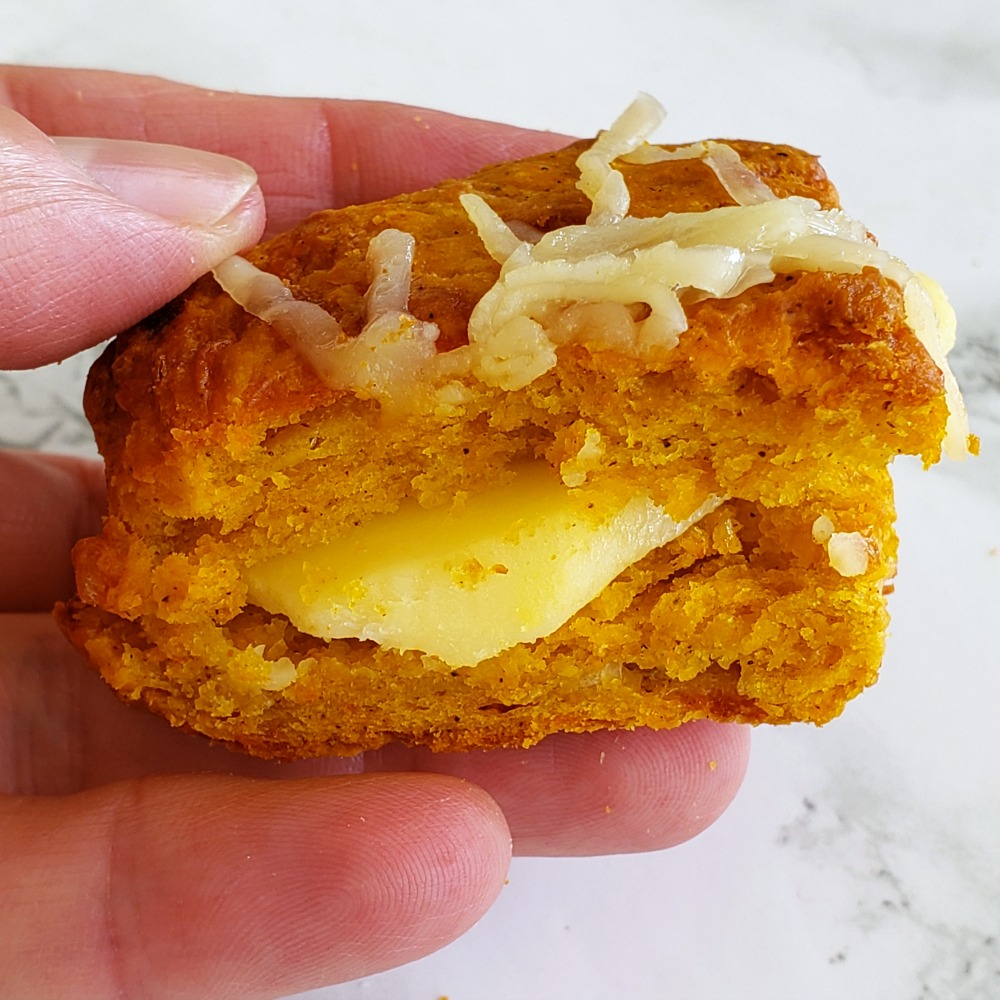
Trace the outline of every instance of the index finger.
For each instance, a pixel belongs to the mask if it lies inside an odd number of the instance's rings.
[[[445,178],[465,175],[488,164],[550,150],[566,143],[566,137],[391,103],[353,100],[266,97],[206,90],[157,78],[100,71],[0,66],[0,104],[7,104],[49,135],[84,135],[107,138],[135,139],[193,147],[223,153],[253,165],[267,200],[269,232],[287,228],[314,210],[374,200],[432,185]]]

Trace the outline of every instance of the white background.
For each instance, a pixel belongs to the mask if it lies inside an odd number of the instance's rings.
[[[671,142],[716,136],[782,140],[820,154],[850,213],[865,221],[884,247],[941,280],[961,319],[955,365],[984,445],[981,459],[924,473],[914,464],[898,468],[901,556],[889,652],[879,685],[822,731],[804,728],[758,731],[747,783],[733,808],[702,838],[667,853],[606,859],[518,861],[498,905],[469,935],[433,957],[384,975],[310,994],[311,1000],[529,1000],[758,998],[766,1000],[989,998],[1000,996],[1000,628],[1000,236],[1000,21],[993,0],[810,3],[805,0],[705,0],[697,2],[441,2],[302,0],[178,0],[159,4],[0,0],[0,61],[121,69],[242,91],[388,99],[586,136],[610,122],[639,89],[654,93],[671,111],[657,138]],[[92,446],[78,409],[85,358],[56,368],[0,378],[0,440],[87,452]]]

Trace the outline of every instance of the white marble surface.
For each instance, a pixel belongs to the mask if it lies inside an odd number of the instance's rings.
[[[470,934],[435,956],[391,973],[309,994],[315,1000],[470,1000],[648,998],[779,1000],[970,1000],[1000,996],[1000,256],[1000,21],[993,0],[810,3],[806,0],[727,0],[468,3],[342,0],[175,2],[148,6],[129,1],[0,0],[0,60],[153,72],[200,84],[251,91],[384,98],[587,135],[607,123],[639,88],[656,94],[672,112],[659,138],[679,141],[714,135],[782,140],[820,153],[848,208],[879,235],[882,245],[937,277],[950,293],[961,322],[956,364],[984,450],[978,461],[923,472],[911,464],[897,469],[902,550],[890,646],[880,684],[823,731],[801,728],[759,731],[747,783],[733,808],[702,838],[667,853],[602,859],[517,861],[498,905]],[[57,368],[0,377],[0,439],[18,445],[88,452],[92,447],[78,404],[86,360],[78,358]]]

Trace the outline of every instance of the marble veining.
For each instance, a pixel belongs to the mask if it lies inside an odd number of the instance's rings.
[[[0,447],[23,448],[90,456],[96,454],[92,432],[82,410],[82,394],[87,371],[99,352],[93,349],[56,364],[32,371],[8,372],[0,371]]]
[[[777,844],[796,851],[813,870],[810,883],[828,908],[827,940],[830,966],[850,964],[860,950],[912,955],[911,970],[899,977],[900,995],[922,1000],[944,1000],[951,997],[987,997],[1000,992],[1000,928],[997,921],[997,901],[1000,896],[1000,876],[985,853],[970,851],[959,830],[949,828],[949,817],[926,817],[915,831],[906,804],[871,788],[848,787],[843,781],[815,795],[802,797],[800,814],[779,829]],[[927,881],[947,884],[962,904],[942,907],[936,893],[928,889]],[[934,869],[928,873],[926,847],[930,848]],[[928,818],[937,829],[927,829]]]
[[[950,359],[972,417],[975,431],[979,420],[989,421],[995,428],[1000,429],[1000,309],[995,318],[987,317],[962,324],[959,338]]]

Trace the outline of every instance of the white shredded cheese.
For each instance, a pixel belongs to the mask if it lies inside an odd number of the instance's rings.
[[[468,193],[459,196],[459,200],[476,229],[483,246],[494,260],[502,264],[525,242],[518,238],[508,224],[504,222],[480,196]]]
[[[640,93],[609,129],[600,133],[593,145],[576,160],[581,175],[577,185],[592,203],[592,211],[587,220],[588,225],[607,225],[621,220],[628,213],[630,197],[621,173],[610,166],[614,160],[635,150],[660,123],[665,116],[665,108],[649,94]]]
[[[647,306],[650,314],[624,346],[627,352],[642,357],[656,350],[671,350],[688,325],[682,302],[705,297],[723,298],[737,295],[752,285],[770,282],[776,273],[809,270],[856,273],[871,265],[903,282],[909,273],[903,264],[868,240],[865,228],[841,212],[822,210],[813,201],[795,197],[652,218],[626,218],[615,224],[570,226],[546,234],[534,245],[519,241],[482,199],[472,194],[462,198],[502,265],[498,281],[478,302],[468,322],[474,370],[485,382],[508,390],[520,388],[557,364],[555,347],[566,341],[559,315],[574,304],[605,302]],[[596,346],[623,348],[619,334],[613,333],[611,344],[592,337],[589,342]]]
[[[395,229],[387,229],[375,236],[370,242],[366,258],[371,275],[371,282],[366,295],[367,321],[371,323],[390,313],[401,313],[407,310],[409,300],[413,257],[415,241],[412,235]]]
[[[928,276],[920,273],[913,273],[903,286],[906,320],[941,371],[949,413],[942,450],[953,460],[963,460],[969,456],[969,427],[968,416],[961,392],[947,360],[947,354],[954,345],[957,325],[954,311],[940,286]]]
[[[635,164],[649,164],[674,160],[691,159],[700,159],[712,170],[723,187],[738,205],[750,205],[772,200],[776,197],[767,184],[745,165],[736,150],[724,143],[708,140],[683,146],[670,150],[644,143],[631,152],[619,158],[624,162]]]
[[[320,374],[327,367],[330,356],[346,338],[337,320],[318,305],[296,299],[280,278],[259,269],[243,258],[232,255],[213,269],[214,277],[224,291],[249,313],[274,327],[282,337],[289,341]]]
[[[775,196],[769,187],[749,168],[743,162],[736,150],[724,143],[710,141],[706,143],[707,151],[704,159],[707,165],[712,169],[727,192],[738,205],[744,206],[774,200]]]
[[[507,390],[521,389],[556,365],[558,346],[572,342],[647,358],[672,349],[688,326],[684,306],[707,297],[732,297],[779,274],[806,270],[854,274],[872,266],[903,289],[907,322],[942,372],[949,416],[943,450],[954,459],[968,455],[969,430],[964,404],[946,356],[954,341],[954,314],[938,286],[874,244],[863,225],[840,210],[822,210],[814,200],[799,197],[777,198],[725,143],[707,141],[665,151],[644,142],[664,117],[662,105],[643,93],[578,159],[579,187],[593,204],[586,224],[564,227],[542,235],[531,226],[503,221],[478,194],[466,193],[459,198],[487,251],[501,266],[499,279],[475,306],[468,327],[469,345],[441,355],[436,352],[437,325],[418,320],[407,311],[414,244],[411,235],[388,229],[371,240],[368,257],[372,280],[367,294],[367,323],[359,337],[347,339],[336,320],[317,305],[297,301],[281,280],[234,256],[213,271],[221,286],[246,309],[273,326],[302,353],[327,384],[372,396],[386,406],[408,406],[417,396],[433,398],[426,390],[471,373],[485,383]],[[706,161],[737,204],[702,212],[670,213],[658,218],[629,217],[630,194],[615,159],[644,163],[696,157]]]
[[[575,455],[560,464],[560,477],[564,485],[569,488],[577,488],[583,486],[592,470],[599,467],[605,452],[605,447],[600,433],[596,428],[588,427],[585,432],[583,443]]]
[[[864,574],[868,569],[871,553],[869,543],[860,532],[837,532],[833,521],[826,515],[819,515],[812,524],[812,537],[815,542],[825,548],[829,565],[843,577],[852,577]]]
[[[556,346],[573,341],[644,356],[674,347],[687,326],[683,302],[736,296],[754,285],[771,282],[775,274],[802,271],[857,273],[871,266],[903,288],[907,322],[942,372],[949,416],[943,450],[953,459],[968,455],[969,430],[965,407],[945,355],[954,340],[954,317],[940,288],[876,245],[863,225],[839,210],[822,210],[814,200],[796,197],[778,199],[726,144],[709,141],[667,151],[646,145],[644,140],[664,117],[661,105],[642,94],[578,159],[581,188],[593,205],[585,225],[562,227],[531,243],[521,240],[477,194],[462,195],[462,201],[492,257],[502,264],[499,279],[475,307],[468,326],[473,372],[488,384],[511,390],[523,387],[557,364]],[[611,165],[617,157],[646,163],[698,156],[707,162],[738,205],[706,211],[637,219],[628,216],[630,198],[621,173]],[[578,322],[561,319],[574,306],[601,302],[648,306],[651,315],[633,330],[622,329],[621,311],[607,338],[577,336]]]
[[[423,376],[437,358],[435,343],[440,331],[435,324],[418,320],[407,311],[410,288],[414,241],[411,235],[391,228],[371,239],[367,257],[371,280],[366,298],[367,322],[358,337],[346,338],[337,320],[318,305],[297,300],[279,278],[255,267],[243,258],[231,256],[212,271],[221,287],[248,312],[270,324],[301,353],[327,385],[376,398],[386,407],[405,408],[420,390]]]

